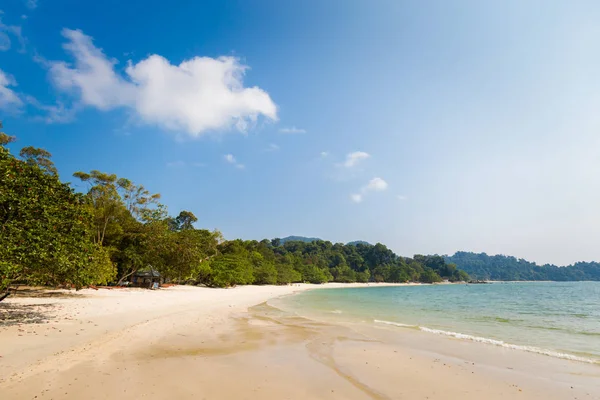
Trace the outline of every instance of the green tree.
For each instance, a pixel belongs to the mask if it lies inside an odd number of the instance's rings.
[[[278,256],[275,263],[275,267],[277,271],[277,284],[289,284],[295,282],[299,282],[302,280],[302,276],[300,272],[294,269],[293,261],[291,255],[287,255],[283,256]]]
[[[277,284],[278,272],[273,262],[265,259],[261,253],[254,251],[251,255],[251,261],[253,265],[254,271],[254,284]]]
[[[115,271],[106,251],[91,241],[93,225],[93,219],[90,208],[86,206],[83,196],[74,192],[69,186],[60,182],[56,174],[45,166],[41,166],[27,158],[23,161],[13,157],[3,145],[0,152],[0,255],[0,291],[6,291],[14,281],[32,284],[59,285],[72,285],[79,289],[85,285],[106,283],[113,279]],[[11,141],[5,136],[1,136],[3,144]]]
[[[57,170],[54,164],[51,160],[51,153],[43,149],[28,146],[21,149],[20,153],[20,157],[28,164],[32,165],[36,165],[47,173],[54,175],[58,174]]]
[[[241,254],[236,254],[232,254],[220,255],[215,257],[209,261],[211,271],[209,279],[206,283],[210,286],[223,287],[229,287],[239,285],[252,284],[254,279],[252,266],[249,260]]]

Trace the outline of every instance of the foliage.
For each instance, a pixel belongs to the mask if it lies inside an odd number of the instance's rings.
[[[283,244],[287,242],[301,241],[302,242],[308,243],[321,240],[322,239],[312,237],[294,236],[287,236],[289,237],[273,239],[279,241],[280,244]]]
[[[254,284],[287,284],[293,282],[307,282],[319,284],[331,281],[340,282],[404,282],[413,281],[433,283],[447,279],[453,281],[465,281],[469,279],[467,274],[457,269],[455,265],[446,263],[442,256],[416,256],[412,259],[399,257],[384,245],[352,244],[347,245],[319,240],[310,242],[300,241],[283,241],[275,240],[251,241],[236,240],[219,244],[217,251],[219,255],[210,262],[194,271],[193,281],[211,286],[229,286],[247,283],[251,272]]]
[[[580,281],[585,280],[596,281],[600,281],[600,263],[592,262],[579,262],[569,266],[561,267],[549,264],[540,266],[535,263],[509,256],[499,255],[490,256],[484,253],[457,252],[451,257],[445,256],[446,260],[455,264],[470,275],[475,279],[488,280],[511,281]]]
[[[66,184],[60,182],[49,160],[49,152],[41,153],[48,160],[40,165],[31,157],[25,157],[25,161],[16,158],[3,146],[0,154],[0,291],[5,291],[14,282],[49,285],[72,285],[78,288],[86,285],[104,283],[114,280],[114,267],[109,259],[106,250],[89,240],[92,230],[92,214],[82,195],[76,193]]]

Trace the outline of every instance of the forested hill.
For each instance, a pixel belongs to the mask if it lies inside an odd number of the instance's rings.
[[[555,281],[600,281],[600,263],[594,262],[579,262],[572,265],[561,267],[549,264],[541,266],[523,259],[518,259],[512,256],[498,255],[491,256],[484,253],[458,252],[451,256],[444,256],[447,262],[455,264],[470,275],[472,279],[507,281],[540,281],[544,280]]]
[[[358,240],[356,241],[348,242],[347,245],[356,245],[360,244],[369,246],[372,245],[368,242],[360,240]]]
[[[311,237],[297,236],[287,236],[287,237],[279,239],[273,239],[279,241],[278,243],[282,244],[282,245],[286,243],[286,242],[297,241],[308,243],[309,243],[321,240],[320,238]]]
[[[314,237],[294,236],[286,236],[288,237],[272,239],[281,245],[282,245],[288,242],[297,241],[306,243],[310,243],[320,241],[322,241],[322,239]],[[371,246],[372,245],[368,242],[360,240],[355,240],[357,241],[352,241],[347,243],[347,245],[356,245],[360,244],[367,245]]]

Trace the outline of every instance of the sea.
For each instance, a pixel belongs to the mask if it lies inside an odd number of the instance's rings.
[[[462,340],[478,342],[565,359],[600,365],[600,282],[500,282],[488,284],[462,284],[395,286],[372,286],[356,288],[338,288],[314,290],[279,299],[275,306],[308,317],[315,317],[339,322],[372,324],[376,326],[384,325],[397,329],[400,335],[404,329],[420,330],[426,334],[447,336]]]

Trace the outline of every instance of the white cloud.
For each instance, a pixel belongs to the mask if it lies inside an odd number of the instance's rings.
[[[236,158],[231,154],[226,154],[224,157],[225,161],[233,165],[237,168],[240,169],[244,169],[245,167],[245,165],[237,162]]]
[[[329,153],[330,152],[324,151],[320,153],[321,157],[324,158],[328,157]]]
[[[18,85],[16,81],[12,76],[5,73],[4,71],[0,70],[0,109],[14,109],[23,106],[23,102],[16,92],[15,92],[9,87]]]
[[[368,191],[382,191],[386,190],[388,186],[387,182],[382,179],[378,177],[376,177],[369,181],[369,182],[363,189],[363,190]]]
[[[272,151],[277,151],[281,148],[276,144],[272,143],[271,142],[265,151],[274,152]]]
[[[75,94],[82,104],[104,110],[108,110],[122,107],[132,110],[142,122],[156,125],[171,130],[182,131],[193,137],[197,137],[208,131],[235,128],[243,132],[256,122],[260,114],[271,120],[277,120],[277,108],[266,91],[256,87],[243,88],[244,73],[248,68],[233,57],[194,57],[175,66],[159,55],[151,55],[135,64],[130,61],[125,69],[125,77],[114,71],[118,60],[108,58],[101,49],[94,46],[92,38],[77,30],[63,29],[62,34],[68,41],[62,47],[75,58],[74,66],[58,60],[49,64],[51,80],[58,89]]]
[[[0,32],[0,51],[6,51],[10,49],[11,45],[11,41],[9,37],[6,33],[2,32]]]
[[[360,189],[360,193],[352,194],[350,195],[352,202],[359,203],[363,201],[365,196],[370,192],[376,192],[385,191],[388,187],[388,183],[381,178],[377,177],[372,179],[365,185]]]
[[[358,203],[359,203],[363,201],[363,198],[361,194],[351,194],[350,197],[353,202]]]
[[[407,200],[408,197],[404,195],[397,195],[396,198],[401,201]]]
[[[22,16],[21,14],[21,19],[25,20],[26,18],[27,20],[28,16],[24,14]]]
[[[26,103],[44,112],[44,115],[36,116],[32,119],[44,122],[48,124],[59,123],[65,123],[70,122],[73,120],[78,109],[77,107],[67,107],[61,102],[59,102],[55,105],[45,105],[32,96],[24,95],[23,98]]]
[[[21,47],[17,52],[24,53],[25,51],[25,39],[22,34],[22,30],[21,26],[9,25],[5,25],[0,18],[0,51],[6,51],[10,49],[12,45],[10,34],[17,38]]]
[[[304,129],[297,128],[294,126],[290,127],[287,127],[279,129],[279,132],[285,134],[302,134],[306,133],[306,130]]]
[[[27,8],[29,8],[31,10],[36,9],[38,6],[38,0],[27,0],[25,1]]]
[[[348,168],[354,167],[356,165],[362,160],[364,160],[370,157],[370,154],[367,153],[362,151],[358,151],[347,154],[346,159],[343,164],[339,164],[339,166],[342,166]]]

